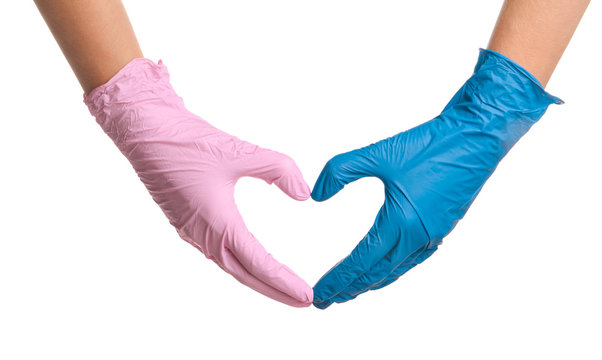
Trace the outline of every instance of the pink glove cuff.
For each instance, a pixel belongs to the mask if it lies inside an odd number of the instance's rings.
[[[168,70],[161,60],[157,64],[146,58],[134,58],[120,70],[107,82],[92,90],[88,95],[84,95],[84,102],[88,107],[91,113],[95,117],[108,109],[109,106],[115,103],[128,102],[132,102],[142,93],[149,91],[154,92],[169,91],[174,92],[170,83]]]

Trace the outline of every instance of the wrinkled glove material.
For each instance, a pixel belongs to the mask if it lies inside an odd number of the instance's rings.
[[[141,180],[181,237],[199,250],[242,283],[271,298],[292,306],[302,307],[311,305],[313,295],[311,287],[286,266],[276,261],[247,229],[234,201],[234,186],[239,177],[248,176],[259,178],[276,185],[293,199],[302,200],[309,198],[310,192],[297,166],[290,157],[246,142],[219,130],[186,109],[182,100],[172,88],[166,66],[160,60],[158,64],[146,58],[138,58],[131,61],[111,79],[83,98],[98,123],[132,165]]]
[[[503,55],[493,51],[481,49],[473,74],[454,96],[439,116],[414,128],[363,148],[335,156],[324,167],[313,189],[312,198],[320,202],[330,198],[347,184],[363,177],[372,176],[380,178],[385,186],[385,201],[370,231],[351,253],[322,277],[314,287],[314,306],[323,309],[336,302],[346,302],[364,292],[381,288],[393,282],[410,269],[430,256],[464,215],[485,183],[501,160],[518,140],[540,119],[550,104],[559,104],[563,101],[547,93],[542,86],[527,70]]]

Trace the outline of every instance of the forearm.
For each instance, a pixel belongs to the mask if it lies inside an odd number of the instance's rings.
[[[549,80],[588,5],[591,0],[505,0],[487,48],[503,54],[524,67],[532,74],[545,86]]]
[[[106,82],[132,59],[143,56],[139,45],[121,0],[34,0],[38,8],[77,77],[85,93]]]

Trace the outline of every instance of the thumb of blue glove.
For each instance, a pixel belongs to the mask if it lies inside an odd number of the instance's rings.
[[[312,191],[312,199],[322,202],[333,196],[347,184],[363,177],[374,176],[382,180],[385,186],[385,201],[376,218],[374,225],[351,253],[323,276],[314,287],[314,306],[323,309],[335,302],[346,302],[364,292],[381,288],[393,282],[410,269],[430,256],[467,211],[484,184],[510,149],[545,112],[551,103],[561,104],[561,100],[545,92],[541,85],[529,72],[508,58],[494,51],[481,49],[473,75],[455,95],[439,116],[419,126],[363,148],[335,156],[325,165]]]

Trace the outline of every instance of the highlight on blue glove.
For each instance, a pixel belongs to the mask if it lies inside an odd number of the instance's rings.
[[[429,257],[466,212],[486,181],[509,150],[544,113],[551,103],[562,104],[562,100],[547,93],[539,82],[526,70],[502,54],[489,50],[480,49],[479,58],[473,74],[455,95],[439,116],[421,125],[369,146],[335,156],[325,165],[312,191],[312,199],[319,201],[327,200],[349,183],[364,177],[378,177],[385,184],[385,200],[372,227],[351,253],[323,276],[314,287],[314,305],[323,310],[332,304],[348,301],[369,290],[376,290],[392,283],[409,270]]]

